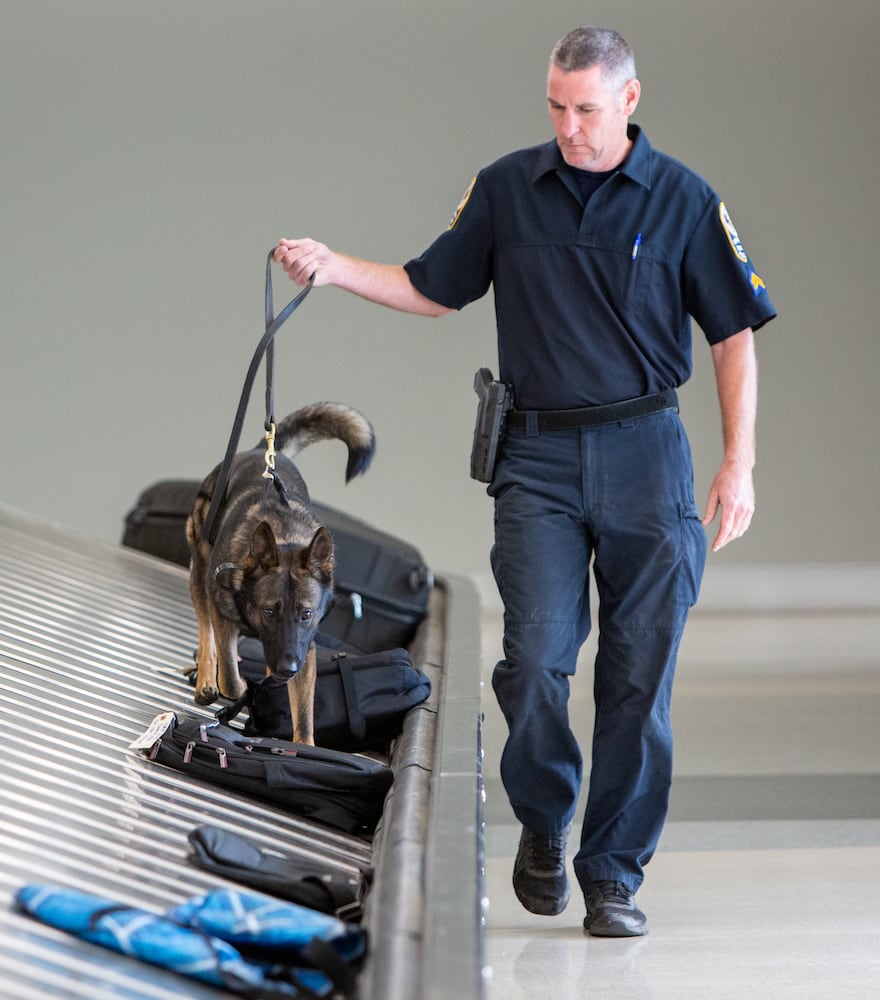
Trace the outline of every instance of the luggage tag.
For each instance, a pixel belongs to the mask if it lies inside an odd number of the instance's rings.
[[[140,750],[149,750],[171,728],[176,721],[175,712],[167,711],[156,716],[152,721],[146,731],[129,745],[129,749]]]

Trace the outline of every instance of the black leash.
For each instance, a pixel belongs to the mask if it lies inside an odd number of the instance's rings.
[[[266,265],[265,296],[265,331],[255,350],[247,373],[224,458],[218,476],[209,510],[202,528],[202,539],[210,543],[214,542],[216,519],[225,500],[233,460],[238,448],[249,399],[257,371],[265,353],[266,356],[266,433],[267,447],[266,458],[267,468],[264,476],[280,484],[274,470],[275,453],[274,442],[274,337],[280,327],[298,307],[314,286],[314,273],[306,287],[280,311],[277,317],[273,317],[273,294],[271,272],[274,248],[268,254]]]

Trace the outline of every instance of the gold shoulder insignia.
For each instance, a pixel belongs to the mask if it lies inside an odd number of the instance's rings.
[[[454,228],[458,221],[473,191],[477,178],[475,176],[462,197],[448,226],[450,230]]]
[[[757,297],[766,291],[766,285],[762,278],[753,270],[751,270],[749,276],[749,280],[752,288],[753,294]]]

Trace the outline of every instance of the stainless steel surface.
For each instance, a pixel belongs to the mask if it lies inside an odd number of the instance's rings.
[[[149,762],[128,746],[161,710],[198,712],[181,670],[191,661],[196,632],[184,570],[132,551],[100,543],[0,506],[0,725],[5,758],[0,769],[0,996],[12,998],[199,998],[225,993],[76,940],[15,912],[9,904],[16,888],[31,881],[76,887],[158,912],[220,881],[187,863],[187,832],[200,823],[218,824],[264,844],[280,843],[317,856],[342,872],[375,863],[376,881],[366,918],[372,944],[363,979],[366,992],[378,967],[391,983],[418,983],[427,969],[442,977],[451,932],[469,970],[460,976],[460,961],[449,967],[457,983],[482,966],[482,927],[474,918],[482,895],[477,760],[479,681],[478,628],[461,656],[449,636],[448,603],[455,607],[456,584],[438,587],[429,620],[414,651],[434,680],[433,700],[411,716],[394,755],[395,783],[375,843],[331,831],[242,796],[196,782]],[[455,652],[453,675],[463,670],[461,691],[445,674],[447,653]],[[460,1000],[482,995],[480,982],[470,982],[470,992],[455,987]],[[477,598],[464,586],[464,607]],[[390,1000],[390,994],[373,993],[372,1000]]]
[[[430,946],[426,948],[422,972],[423,1000],[482,997],[488,973],[483,948],[486,901],[484,891],[484,795],[481,754],[480,611],[476,592],[465,580],[455,580],[446,607],[443,690],[439,704],[438,735],[434,757],[431,819],[429,823],[426,859],[427,906],[424,933]]]
[[[479,600],[473,585],[461,578],[443,578],[434,591],[428,619],[412,653],[432,680],[432,696],[410,715],[393,757],[395,780],[376,839],[377,870],[381,873],[365,917],[374,949],[361,986],[361,1000],[474,1000],[484,995],[483,793],[479,741],[480,725],[480,661]]]

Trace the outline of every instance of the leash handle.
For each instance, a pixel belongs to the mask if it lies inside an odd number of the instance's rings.
[[[274,341],[270,341],[266,350],[266,383],[265,406],[266,410],[265,429],[267,434],[274,429]],[[273,252],[269,253],[266,263],[265,290],[265,329],[269,329],[274,320],[274,298],[272,280],[271,267]]]
[[[230,436],[215,486],[210,507],[202,528],[201,536],[204,541],[213,544],[217,517],[225,499],[233,460],[237,450],[254,381],[260,364],[267,351],[267,388],[266,393],[267,425],[271,422],[269,418],[274,407],[274,352],[272,348],[275,335],[281,326],[299,306],[313,288],[315,275],[311,276],[305,288],[281,310],[277,317],[273,317],[271,266],[275,247],[269,251],[266,266],[266,303],[265,308],[266,328],[253,354],[244,383]]]

